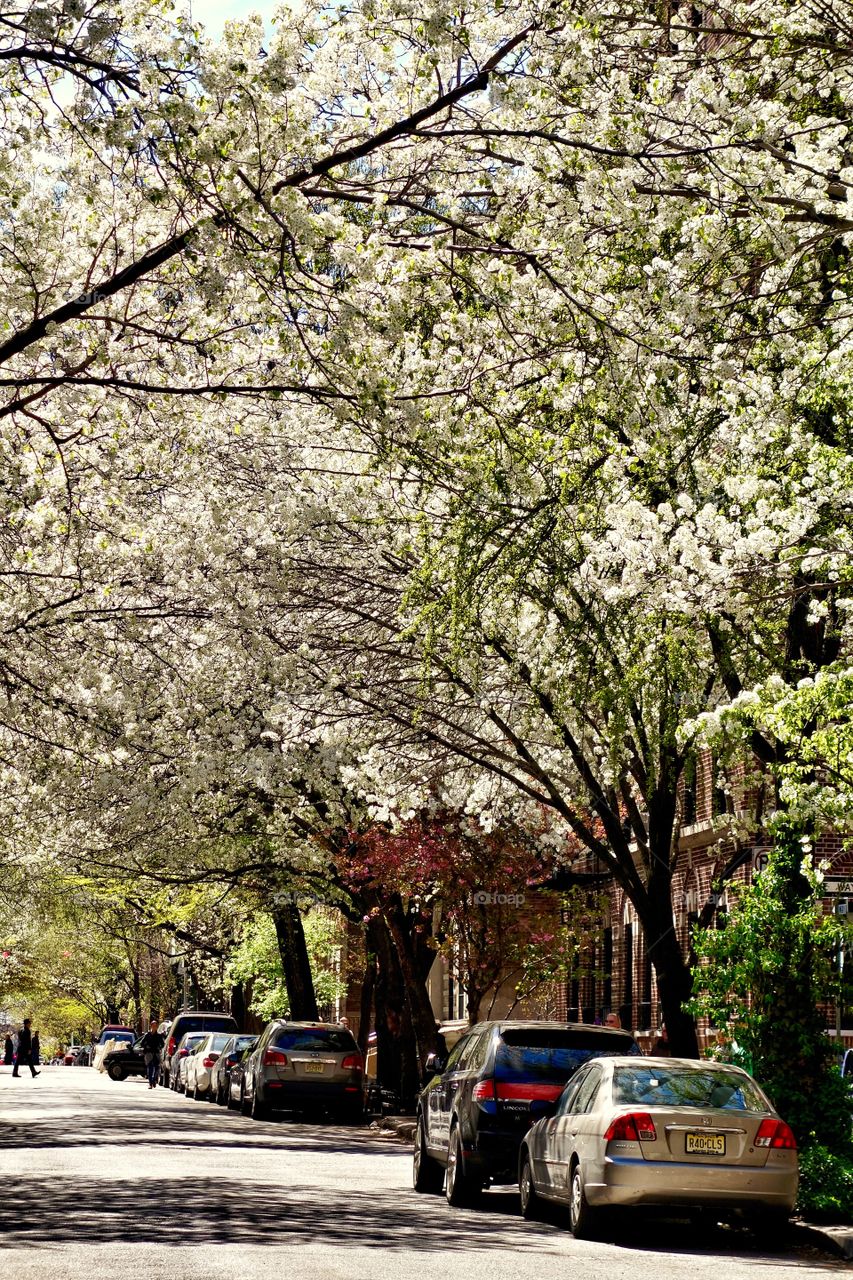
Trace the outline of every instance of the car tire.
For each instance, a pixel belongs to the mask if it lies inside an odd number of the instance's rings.
[[[536,1190],[533,1178],[531,1161],[528,1153],[524,1152],[521,1158],[519,1176],[519,1191],[522,1216],[527,1220],[532,1221],[538,1220],[542,1217],[543,1203]]]
[[[225,1103],[227,1110],[236,1111],[240,1109],[239,1103],[234,1101],[230,1086],[226,1092]]]
[[[246,1116],[250,1115],[251,1105],[251,1101],[246,1097],[245,1086],[241,1085],[240,1104],[239,1108],[242,1114]]]
[[[468,1206],[474,1203],[482,1189],[482,1184],[465,1170],[464,1157],[459,1127],[455,1124],[451,1129],[448,1150],[448,1160],[445,1178],[445,1194],[447,1201],[451,1206],[458,1207]]]
[[[569,1226],[574,1237],[578,1239],[591,1239],[595,1237],[598,1220],[598,1215],[587,1201],[580,1164],[576,1163],[570,1171]]]
[[[418,1121],[414,1137],[413,1168],[413,1187],[416,1192],[422,1194],[441,1194],[444,1180],[444,1168],[428,1153],[423,1116]]]
[[[252,1120],[261,1121],[269,1119],[269,1107],[261,1100],[257,1082],[256,1082],[254,1091],[252,1095],[250,1112]]]
[[[117,1065],[111,1065],[106,1072],[113,1081],[120,1082],[126,1079],[127,1073],[125,1069]]]

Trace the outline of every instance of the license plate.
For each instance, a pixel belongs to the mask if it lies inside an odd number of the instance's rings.
[[[687,1132],[686,1137],[686,1154],[725,1156],[726,1152],[726,1137],[722,1134],[712,1134],[700,1132]]]
[[[315,1073],[319,1074],[324,1072],[325,1068],[325,1064],[321,1062],[308,1062],[304,1064],[304,1069],[306,1073]]]

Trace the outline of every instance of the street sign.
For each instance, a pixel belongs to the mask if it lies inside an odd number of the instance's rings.
[[[753,873],[757,875],[761,874],[767,867],[769,860],[769,850],[761,848],[753,850]]]

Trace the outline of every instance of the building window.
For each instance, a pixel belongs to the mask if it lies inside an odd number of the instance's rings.
[[[632,924],[625,924],[624,929],[624,944],[623,948],[624,962],[623,1001],[619,1011],[623,1026],[630,1029],[634,1028],[633,991],[634,979],[633,928]]]

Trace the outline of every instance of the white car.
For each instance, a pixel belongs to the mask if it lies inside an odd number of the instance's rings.
[[[212,1100],[211,1083],[211,1071],[222,1050],[233,1037],[231,1032],[212,1032],[204,1035],[192,1049],[183,1062],[181,1074],[185,1093],[197,1100]]]

